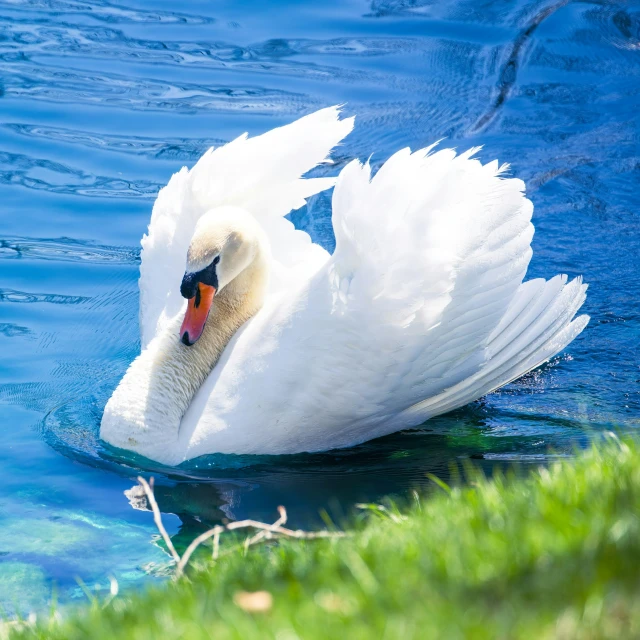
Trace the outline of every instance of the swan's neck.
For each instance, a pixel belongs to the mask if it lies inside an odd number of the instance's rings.
[[[155,337],[131,365],[105,408],[100,431],[101,438],[112,445],[134,451],[151,459],[171,464],[181,462],[176,448],[181,420],[193,397],[213,368],[236,331],[262,307],[267,281],[267,259],[259,253],[252,263],[219,293],[214,297],[208,319],[201,337],[193,346],[186,346],[179,341],[180,318],[176,318],[162,333]]]

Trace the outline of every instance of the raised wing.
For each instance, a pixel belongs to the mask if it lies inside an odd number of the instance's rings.
[[[242,207],[254,215],[267,230],[274,254],[273,275],[273,288],[285,286],[288,278],[306,276],[329,258],[326,251],[311,242],[308,234],[297,230],[283,216],[305,204],[305,198],[333,186],[335,178],[302,179],[302,175],[320,163],[329,162],[328,154],[353,128],[353,118],[339,120],[339,108],[331,107],[304,117],[291,124],[252,138],[245,134],[228,144],[216,149],[210,148],[190,171],[184,166],[160,192],[154,206],[147,234],[142,239],[142,259],[140,279],[140,324],[143,349],[161,327],[181,310],[184,303],[178,291],[184,269],[187,249],[196,223],[200,216],[212,208],[227,205]]]
[[[341,173],[334,194],[334,224],[337,246],[333,259],[334,285],[346,314],[379,329],[378,335],[365,337],[369,344],[366,367],[381,367],[387,372],[385,393],[393,396],[396,410],[408,407],[385,422],[383,429],[391,431],[463,405],[520,376],[556,354],[582,330],[589,319],[585,315],[571,322],[585,298],[586,287],[579,278],[566,286],[566,276],[522,284],[532,253],[530,245],[534,230],[531,220],[533,205],[524,196],[523,181],[502,177],[508,165],[499,166],[496,161],[483,165],[472,157],[479,149],[472,149],[459,155],[449,149],[431,153],[431,147],[411,154],[408,149],[395,154],[371,180],[369,166],[354,162]]]
[[[524,184],[519,180],[500,177],[506,168],[495,162],[484,165],[472,158],[477,148],[457,156],[451,148],[432,153],[430,148],[412,153],[407,149],[396,153],[371,180],[370,166],[354,162],[341,173],[334,195],[334,226],[337,246],[333,259],[336,288],[341,291],[341,302],[351,315],[367,317],[372,324],[387,328],[371,346],[382,359],[387,351],[405,350],[407,364],[401,376],[397,376],[399,400],[415,403],[416,396],[427,397],[473,373],[484,362],[486,341],[505,313],[526,272],[531,255],[530,244],[534,229],[531,223],[532,203],[523,196]]]

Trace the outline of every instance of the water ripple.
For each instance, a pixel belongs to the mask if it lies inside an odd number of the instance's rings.
[[[18,325],[11,323],[0,323],[0,335],[2,335],[9,338],[26,336],[32,334],[31,330],[24,326]]]
[[[161,140],[139,136],[130,136],[78,130],[37,124],[21,123],[9,123],[1,126],[19,135],[44,140],[50,140],[93,148],[156,158],[169,158],[177,160],[197,160],[209,147],[223,145],[226,141],[219,138],[199,138],[195,139],[167,137]]]
[[[591,41],[599,41],[603,43],[609,43],[620,49],[634,52],[640,48],[640,12],[637,6],[633,9],[628,6],[623,8],[613,5],[606,4],[591,9],[586,16],[595,28],[583,33],[583,39],[587,38]]]
[[[431,12],[433,3],[433,0],[372,0],[370,13],[366,14],[366,17],[382,18],[392,16],[410,16],[419,13]]]
[[[509,96],[512,88],[516,81],[523,49],[542,22],[564,6],[568,4],[569,0],[561,0],[538,11],[528,22],[513,43],[508,58],[500,70],[497,85],[497,95],[489,109],[482,115],[471,129],[472,133],[476,133],[484,129],[494,118]]]
[[[3,79],[5,96],[60,102],[89,103],[105,106],[125,107],[134,110],[166,110],[192,113],[199,109],[235,112],[248,110],[258,113],[297,113],[304,109],[309,110],[319,103],[299,93],[253,86],[210,86],[202,84],[179,84],[147,78],[133,78],[129,76],[102,73],[98,75],[68,68],[42,65],[17,66],[5,63],[0,66]]]
[[[134,61],[210,65],[212,61],[226,63],[259,61],[263,62],[280,60],[302,55],[327,56],[377,56],[417,52],[429,49],[432,45],[428,40],[408,37],[394,39],[366,36],[356,36],[326,39],[298,38],[276,38],[249,45],[242,45],[221,41],[165,41],[134,38],[117,29],[58,22],[24,20],[12,20],[2,24],[2,39],[0,43],[0,50],[6,53],[12,51],[21,53],[24,59],[35,54],[69,55],[74,54],[87,54],[95,56],[130,58]]]
[[[215,18],[185,14],[177,12],[155,11],[147,11],[107,2],[103,0],[99,2],[92,2],[80,0],[4,0],[0,3],[0,7],[8,8],[14,11],[29,12],[35,11],[48,13],[54,16],[74,14],[86,16],[110,23],[173,23],[194,25],[203,24],[210,24],[215,22]]]
[[[337,83],[343,82],[376,83],[384,82],[390,86],[401,88],[404,80],[396,75],[346,68],[336,65],[325,65],[295,60],[300,56],[336,56],[363,57],[417,53],[430,50],[434,45],[432,41],[415,38],[402,38],[394,39],[370,37],[335,38],[326,40],[303,39],[272,39],[251,45],[241,45],[220,41],[164,41],[133,38],[116,29],[72,24],[33,24],[31,20],[13,21],[2,25],[2,39],[0,43],[0,60],[30,66],[34,58],[56,57],[110,59],[169,67],[178,65],[210,70],[220,70],[257,73],[272,76],[293,76],[318,81]]]
[[[91,299],[83,296],[73,296],[58,294],[32,293],[25,292],[8,289],[0,289],[0,302],[25,303],[37,303],[66,304],[81,304]]]
[[[69,238],[49,239],[41,239],[9,237],[4,239],[0,239],[0,259],[21,259],[52,260],[59,262],[107,263],[136,264],[140,261],[140,250],[126,247],[112,247]]]
[[[31,189],[47,191],[60,194],[70,194],[94,197],[129,198],[145,198],[150,199],[156,196],[163,184],[141,179],[135,181],[96,175],[42,158],[35,158],[26,155],[0,151],[0,184],[17,185]]]

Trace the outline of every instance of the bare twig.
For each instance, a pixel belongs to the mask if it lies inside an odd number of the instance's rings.
[[[191,556],[198,546],[210,538],[216,536],[218,537],[218,546],[219,544],[219,535],[226,529],[222,526],[217,524],[217,526],[196,537],[186,549],[181,559],[178,561],[175,572],[176,577],[180,577],[183,573],[185,567]]]
[[[270,530],[263,530],[252,536],[246,538],[244,545],[245,554],[249,546],[258,542],[263,539],[269,539],[274,527],[279,527],[282,525],[286,524],[287,518],[287,514],[286,510],[283,506],[279,506],[278,511],[280,515],[279,519],[272,525]]]
[[[218,559],[219,553],[219,549],[220,531],[216,531],[214,535],[213,542],[213,551],[212,556],[214,560]]]
[[[162,523],[161,514],[153,493],[153,477],[149,483],[142,477],[137,478],[143,488],[154,515],[154,521],[164,540],[176,564],[175,571],[175,578],[181,577],[191,557],[197,548],[208,539],[213,538],[213,559],[218,559],[220,555],[220,536],[223,532],[246,528],[258,529],[258,533],[248,537],[242,545],[245,550],[250,546],[264,540],[272,539],[274,535],[302,539],[309,539],[343,537],[348,534],[341,532],[324,531],[312,532],[288,529],[283,526],[287,521],[287,513],[284,507],[278,507],[279,517],[272,525],[248,519],[223,525],[218,525],[196,537],[185,550],[181,558],[172,543]],[[236,549],[234,548],[221,555],[226,555]]]
[[[278,521],[270,525],[253,520],[248,519],[241,521],[234,522],[225,526],[219,525],[203,533],[192,541],[185,551],[176,568],[176,575],[180,576],[194,551],[204,542],[209,539],[226,531],[230,531],[245,528],[254,528],[267,533],[267,537],[274,533],[282,536],[300,539],[315,539],[322,538],[343,537],[348,534],[341,532],[322,531],[314,532],[307,532],[300,530],[292,530],[278,525]],[[253,536],[255,540],[252,544],[261,540],[266,536],[261,537]],[[248,547],[246,541],[243,546]]]
[[[150,485],[145,478],[139,476],[137,479],[143,488],[153,512],[155,524],[164,540],[168,549],[176,563],[180,563],[180,557],[175,548],[167,532],[162,523],[161,514],[152,489]],[[151,478],[151,483],[153,483],[153,478]]]

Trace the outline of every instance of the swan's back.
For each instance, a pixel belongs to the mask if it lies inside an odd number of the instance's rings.
[[[504,177],[506,167],[494,162],[484,165],[472,158],[477,149],[458,155],[452,150],[399,151],[371,178],[370,166],[354,161],[341,172],[333,195],[333,221],[336,238],[336,252],[309,281],[293,288],[285,299],[274,300],[236,336],[194,400],[182,423],[180,442],[187,458],[212,451],[244,453],[286,453],[319,450],[350,445],[406,427],[474,400],[539,365],[566,346],[587,324],[587,316],[572,319],[584,300],[586,287],[577,279],[566,285],[566,276],[522,284],[531,255],[532,203],[524,197],[522,181]]]

